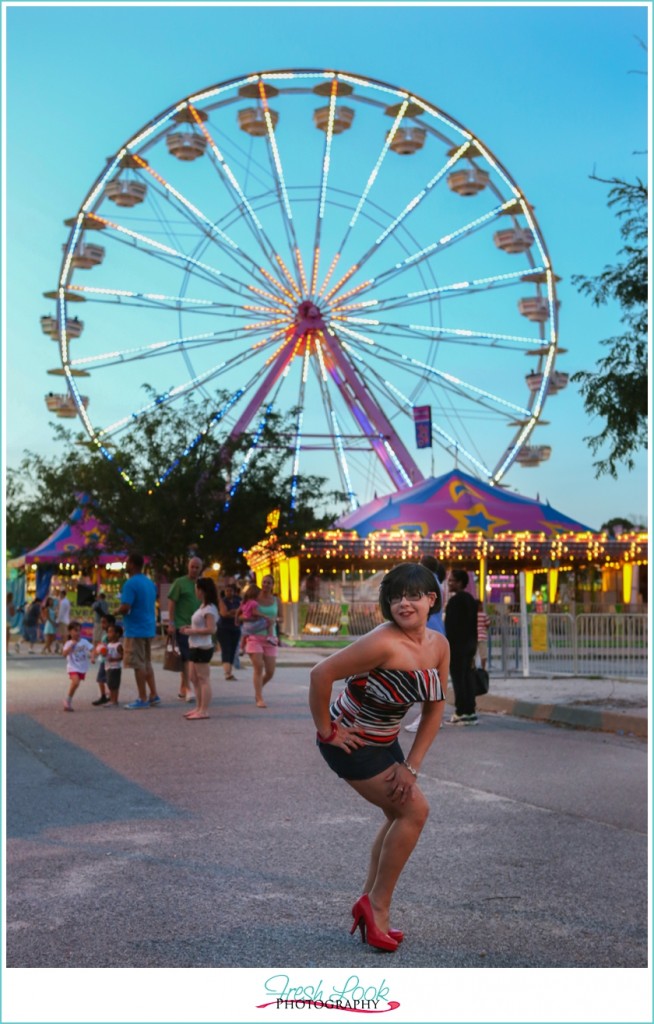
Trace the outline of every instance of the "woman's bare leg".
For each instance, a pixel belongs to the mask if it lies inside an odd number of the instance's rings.
[[[364,887],[363,892],[368,893],[373,886],[377,875],[382,845],[384,840],[393,820],[392,818],[387,818],[381,827],[375,839],[371,850],[368,871]]]
[[[263,697],[262,691],[263,687],[264,665],[264,654],[251,652],[250,655],[253,667],[253,682],[255,697],[255,702],[258,707],[266,707]]]
[[[210,664],[199,663],[195,665],[196,673],[197,700],[196,717],[207,715],[212,696],[212,692],[210,684]]]
[[[262,686],[265,686],[272,678],[274,674],[276,666],[276,657],[264,654],[263,659],[264,671],[262,681]]]
[[[390,925],[390,907],[394,890],[401,873],[416,845],[428,816],[429,808],[425,797],[417,786],[413,787],[411,797],[402,804],[396,800],[391,800],[388,795],[387,771],[369,780],[348,780],[349,784],[368,801],[381,808],[388,819],[378,833],[372,847],[367,891],[377,925],[382,931],[387,932]]]

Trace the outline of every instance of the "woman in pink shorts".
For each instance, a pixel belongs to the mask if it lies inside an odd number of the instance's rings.
[[[256,706],[263,709],[267,706],[263,699],[263,688],[272,678],[275,672],[278,643],[275,631],[271,632],[271,625],[276,626],[279,616],[279,601],[273,592],[275,580],[270,575],[263,577],[261,589],[256,599],[259,618],[253,621],[255,629],[246,635],[246,653],[250,656],[253,667],[253,682]]]

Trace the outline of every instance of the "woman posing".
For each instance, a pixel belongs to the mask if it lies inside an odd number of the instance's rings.
[[[246,651],[251,659],[253,667],[253,682],[256,706],[263,709],[267,706],[263,699],[263,688],[272,678],[275,672],[278,644],[276,635],[267,635],[271,624],[278,623],[280,615],[280,604],[274,593],[274,577],[266,574],[262,580],[261,589],[257,599],[257,610],[262,619],[261,629],[246,637]]]
[[[311,673],[309,704],[317,731],[318,749],[330,767],[362,797],[382,810],[385,820],[373,842],[364,892],[354,905],[352,933],[359,926],[363,941],[383,950],[394,951],[403,938],[403,932],[390,928],[390,906],[396,883],[419,838],[430,809],[417,781],[421,764],[441,725],[449,667],[449,646],[443,634],[427,629],[427,617],[440,601],[432,574],[422,565],[407,563],[392,568],[380,586],[380,607],[386,622],[315,666]],[[397,738],[403,717],[416,702],[423,703],[420,722],[406,760]],[[331,697],[333,683],[345,678],[345,687],[333,703]]]
[[[184,717],[191,721],[209,718],[208,710],[212,697],[210,681],[210,664],[215,648],[213,637],[216,631],[219,614],[217,607],[218,598],[214,582],[211,578],[200,577],[195,583],[196,594],[201,603],[200,607],[193,613],[190,626],[182,626],[179,631],[189,637],[189,657],[191,668],[191,678],[196,694],[196,708],[186,713]]]

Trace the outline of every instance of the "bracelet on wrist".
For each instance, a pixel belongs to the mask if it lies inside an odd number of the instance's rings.
[[[408,761],[404,760],[403,764],[417,780],[418,777],[418,772],[410,765]]]
[[[334,720],[331,725],[331,729],[328,736],[324,737],[317,731],[316,735],[319,742],[326,744],[331,743],[337,733],[337,724]]]

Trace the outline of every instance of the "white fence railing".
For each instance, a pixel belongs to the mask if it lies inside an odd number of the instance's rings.
[[[648,667],[648,615],[643,613],[549,613],[527,615],[527,643],[523,642],[520,611],[512,607],[503,607],[491,615],[488,668],[493,672],[507,676],[516,674],[593,676],[637,680],[646,678]],[[344,638],[362,635],[382,621],[377,602],[354,602],[341,604],[336,602],[319,602],[304,608],[301,626],[298,620],[298,606],[286,606],[293,611],[283,629],[292,636],[309,636],[317,640],[339,635]]]
[[[528,674],[594,676],[630,679],[646,678],[648,663],[648,616],[641,614],[583,614],[575,616],[563,613],[549,613],[542,616],[528,615]],[[519,614],[509,613],[493,617],[490,636],[489,665],[492,670],[509,675],[523,673],[525,667]]]

